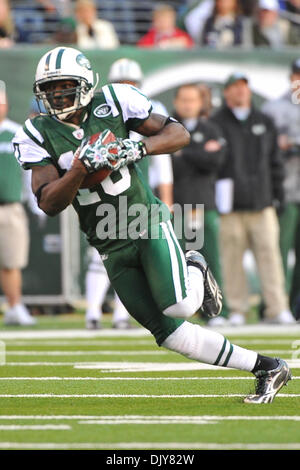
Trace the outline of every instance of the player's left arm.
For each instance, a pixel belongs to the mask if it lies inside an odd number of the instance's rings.
[[[148,119],[147,119],[138,127],[135,130],[142,135],[146,137],[142,140],[146,147],[147,154],[151,155],[173,153],[189,144],[190,140],[190,135],[183,125],[176,121],[155,113],[151,113]]]

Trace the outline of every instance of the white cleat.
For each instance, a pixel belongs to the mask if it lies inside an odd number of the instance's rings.
[[[232,313],[229,318],[229,322],[231,326],[240,326],[245,325],[246,322],[245,317],[243,314],[237,313]]]
[[[256,372],[255,375],[257,379],[256,388],[255,394],[247,396],[244,400],[245,403],[251,404],[255,404],[270,403],[274,400],[275,396],[284,385],[292,378],[290,370],[286,362],[279,358],[277,358],[278,364],[277,368],[269,371],[265,371],[261,370]]]
[[[131,329],[132,327],[129,320],[120,320],[118,321],[113,323],[113,328],[116,329],[124,330]]]
[[[12,325],[25,326],[32,326],[36,324],[36,319],[32,317],[26,307],[22,304],[18,304],[13,307],[7,310],[4,315],[4,324],[14,326]]]
[[[227,319],[221,316],[216,317],[212,318],[208,321],[207,326],[212,327],[219,327],[228,326],[229,323]]]
[[[88,319],[90,320],[86,320],[86,329],[91,330],[98,330],[102,328],[99,320],[97,319]]]
[[[279,324],[283,325],[286,324],[286,325],[290,324],[294,324],[296,323],[296,319],[295,318],[290,311],[286,310],[285,310],[275,317],[274,318],[266,319],[265,322],[271,324]]]

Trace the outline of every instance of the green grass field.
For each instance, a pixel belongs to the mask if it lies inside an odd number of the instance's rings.
[[[153,339],[146,331],[139,328],[121,332],[107,328],[93,332],[84,331],[83,317],[75,314],[56,317],[41,318],[38,326],[33,329],[19,328],[1,328],[0,339],[5,343],[7,364],[0,366],[0,449],[228,449],[300,449],[300,357],[299,325],[287,328],[253,325],[243,329],[223,331],[232,342],[270,355],[286,358],[292,367],[293,379],[280,393],[272,404],[250,405],[243,404],[243,397],[254,389],[254,380],[250,374],[230,369],[209,368],[157,347]]]

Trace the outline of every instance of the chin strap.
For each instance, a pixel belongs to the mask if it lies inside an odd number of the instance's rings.
[[[99,74],[97,73],[95,74],[96,78],[96,82],[92,89],[93,91],[94,93],[98,85],[99,81]]]

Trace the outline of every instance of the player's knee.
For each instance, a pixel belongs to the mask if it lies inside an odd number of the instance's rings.
[[[162,346],[168,349],[178,353],[182,354],[191,359],[195,360],[199,360],[200,356],[200,352],[202,351],[204,339],[206,334],[206,330],[202,328],[198,325],[190,323],[186,321],[179,326],[172,334],[168,336],[162,344]]]
[[[188,297],[186,297],[186,298],[179,302],[168,307],[164,310],[163,311],[164,314],[173,318],[182,318],[186,319],[191,317],[191,316],[195,314],[195,307]]]

